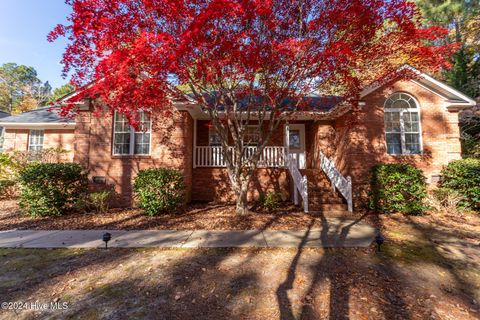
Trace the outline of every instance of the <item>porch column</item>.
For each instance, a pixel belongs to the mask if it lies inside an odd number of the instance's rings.
[[[288,159],[289,151],[289,133],[290,129],[289,128],[289,124],[287,120],[285,127],[285,146],[286,156]]]
[[[193,136],[193,168],[196,168],[197,162],[196,146],[197,140],[197,120],[198,119],[194,118],[194,126],[193,131],[194,129]]]

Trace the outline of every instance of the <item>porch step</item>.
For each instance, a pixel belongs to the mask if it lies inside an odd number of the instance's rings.
[[[348,212],[348,208],[346,204],[321,204],[309,203],[309,211],[319,211],[323,212],[327,211],[329,212],[331,211]]]
[[[300,170],[302,175],[306,175],[307,177],[309,189],[312,188],[331,189],[331,183],[330,181],[323,171],[318,169],[302,169],[304,170]]]
[[[309,194],[309,203],[326,204],[345,204],[345,200],[344,199],[337,196],[328,195],[322,194],[323,195],[317,194]]]
[[[309,211],[318,211],[325,212],[323,211],[334,212],[348,212],[348,207],[345,199],[336,191],[332,190],[331,182],[323,171],[319,169],[302,169],[301,174],[307,176],[308,184]]]

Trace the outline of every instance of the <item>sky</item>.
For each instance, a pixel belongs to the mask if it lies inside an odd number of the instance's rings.
[[[59,23],[65,23],[67,17],[72,9],[64,3],[64,0],[0,0],[0,65],[9,62],[13,62],[33,67],[37,70],[39,79],[44,82],[48,80],[53,89],[69,82],[61,77],[62,66],[60,63],[64,49],[67,43],[65,39],[59,39],[53,43],[48,42],[46,38],[48,33]]]

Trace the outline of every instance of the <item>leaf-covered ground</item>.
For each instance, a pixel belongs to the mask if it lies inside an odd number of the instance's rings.
[[[53,230],[72,229],[117,229],[130,230],[153,229],[188,230],[240,230],[259,229],[302,230],[310,226],[313,218],[315,228],[321,227],[321,221],[318,214],[314,213],[306,214],[297,208],[289,204],[285,207],[274,211],[268,211],[258,208],[251,214],[239,217],[235,212],[235,206],[222,204],[205,204],[199,203],[190,205],[183,211],[172,214],[165,214],[152,217],[145,215],[141,209],[111,209],[104,213],[82,213],[74,212],[60,216],[52,216],[33,218],[22,214],[15,201],[0,201],[0,230],[21,229]],[[361,213],[348,217],[353,218],[360,217]],[[343,213],[336,212],[337,217]]]
[[[68,310],[2,312],[0,318],[11,319],[40,319],[44,318],[73,319],[333,319],[478,319],[480,315],[480,258],[479,237],[480,219],[474,215],[459,215],[437,214],[422,217],[380,216],[369,221],[382,230],[387,240],[379,254],[373,246],[367,249],[165,249],[54,250],[0,249],[0,298],[5,301],[67,302]]]

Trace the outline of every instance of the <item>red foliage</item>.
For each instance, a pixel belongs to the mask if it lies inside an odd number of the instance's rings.
[[[433,71],[446,66],[454,47],[435,45],[448,32],[440,28],[422,29],[419,25],[417,9],[412,2],[396,0],[304,0],[300,1],[280,0],[66,0],[74,8],[67,25],[58,25],[49,35],[50,42],[63,35],[71,41],[63,57],[65,75],[73,71],[72,83],[86,89],[75,98],[96,97],[112,108],[126,114],[134,122],[132,111],[147,108],[169,109],[169,97],[175,92],[171,89],[177,84],[194,84],[197,97],[207,107],[205,92],[234,91],[233,99],[250,95],[263,95],[277,112],[281,110],[285,98],[300,101],[315,90],[334,84],[341,87],[346,97],[356,97],[365,82],[390,73],[397,69],[400,62],[410,62],[417,67]],[[229,104],[220,94],[214,104]]]

